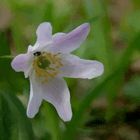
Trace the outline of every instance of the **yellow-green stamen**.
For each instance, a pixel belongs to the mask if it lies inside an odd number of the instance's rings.
[[[61,61],[60,54],[55,54],[44,52],[43,52],[39,55],[35,55],[33,63],[33,67],[35,71],[36,76],[41,77],[46,81],[48,81],[48,79],[55,77],[59,72],[59,68],[63,66],[63,65]]]

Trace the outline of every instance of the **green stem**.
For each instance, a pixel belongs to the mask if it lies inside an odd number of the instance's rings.
[[[5,56],[0,56],[0,59],[13,59],[15,57],[8,55],[3,55]]]

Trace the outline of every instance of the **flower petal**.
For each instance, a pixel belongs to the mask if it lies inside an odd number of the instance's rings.
[[[59,32],[61,33],[57,33],[53,35],[53,41],[56,42],[62,39],[63,39],[63,37],[67,34],[65,33]]]
[[[65,121],[70,121],[72,116],[71,106],[70,101],[70,94],[67,86],[65,81],[63,79],[59,78],[54,78],[56,79],[53,79],[49,82],[47,84],[43,84],[41,85],[43,98],[47,101],[51,103],[56,109],[58,113],[62,120],[63,119]]]
[[[91,79],[95,77],[99,76],[103,73],[104,69],[103,65],[102,63],[98,61],[86,60],[80,59],[79,57],[72,55],[63,55],[63,62],[64,66],[59,70],[63,73],[60,75],[65,77],[82,78],[86,78]]]
[[[46,44],[52,40],[52,27],[50,23],[48,22],[45,22],[41,23],[38,27],[36,32],[37,36],[37,40],[36,44],[39,44],[41,46]]]
[[[34,116],[37,112],[39,108],[41,100],[40,99],[40,98],[45,100],[52,104],[56,109],[60,117],[65,121],[69,121],[71,119],[72,115],[70,100],[70,94],[66,84],[64,80],[60,78],[56,78],[52,79],[46,83],[41,81],[36,77],[36,79],[35,80],[35,76],[31,76],[31,80],[33,93],[31,90],[31,95],[28,107],[28,111],[27,111],[28,116]],[[32,110],[33,108],[33,112]],[[29,115],[30,114],[32,115]]]
[[[13,69],[17,72],[24,72],[25,73],[25,77],[28,77],[28,73],[29,73],[31,67],[32,57],[30,54],[21,54],[19,55],[18,55],[12,60],[11,65]]]
[[[57,39],[53,39],[55,40],[54,41],[52,45],[53,46],[48,49],[52,52],[57,52],[68,53],[74,51],[76,49],[83,43],[87,36],[89,32],[90,28],[89,24],[87,23],[85,23],[81,25],[69,33],[64,35],[60,34],[55,35],[55,38],[56,38],[57,35]]]
[[[42,99],[39,93],[40,93],[40,90],[39,90],[37,85],[35,81],[34,80],[30,78],[30,96],[27,109],[27,115],[29,118],[33,118],[37,113],[41,104],[42,100]]]

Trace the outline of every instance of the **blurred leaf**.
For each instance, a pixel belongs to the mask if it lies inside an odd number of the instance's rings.
[[[132,78],[130,82],[129,80],[129,82],[125,84],[124,89],[124,94],[129,100],[133,102],[140,103],[140,76],[138,76],[134,77],[133,80]]]
[[[140,17],[139,19],[140,15],[140,10],[136,10],[138,11],[135,11],[129,14],[128,18],[127,16],[128,20],[127,18],[128,24],[131,28],[133,28],[136,32],[140,31]]]
[[[0,56],[0,67],[1,65],[0,72],[0,88],[2,89],[6,87],[7,88],[10,90],[10,89],[15,92],[20,92],[26,89],[27,89],[28,85],[27,87],[28,83],[27,85],[28,80],[25,80],[23,73],[21,74],[22,73],[17,73],[12,69],[11,64],[11,59],[9,58],[1,58]]]
[[[56,111],[55,109],[54,111],[54,107],[50,104],[46,102],[45,101],[45,105],[43,109],[45,110],[43,110],[44,118],[44,122],[45,120],[44,124],[46,124],[46,126],[48,130],[48,131],[51,135],[51,140],[61,140],[60,128],[59,124],[59,120],[58,115]]]
[[[137,8],[140,7],[140,1],[138,0],[134,0],[132,1]]]
[[[10,139],[12,140],[12,137],[15,137],[16,139],[17,135],[13,133],[15,132],[13,131],[17,132],[17,128],[15,124],[16,121],[14,121],[13,116],[12,117],[11,112],[6,101],[4,99],[2,95],[0,93],[0,115],[1,113],[0,118],[0,139],[3,140],[10,140]]]
[[[138,37],[137,35],[133,41],[133,43],[134,47],[140,51],[140,35],[138,35]]]
[[[43,19],[44,21],[47,20],[51,22],[53,22],[54,6],[53,1],[52,0],[48,0],[45,6],[44,11],[44,15]]]
[[[32,129],[31,124],[27,118],[25,113],[25,109],[23,107],[21,103],[15,95],[10,92],[9,93],[6,89],[5,91],[0,90],[0,124],[0,140],[17,140],[15,139],[22,140],[29,140],[34,139],[33,137],[33,133]]]
[[[0,44],[1,42],[0,49],[0,56],[5,55],[11,54],[10,53],[10,47],[8,46],[8,42],[6,32],[0,32]]]
[[[0,43],[1,41],[0,50],[0,88],[3,89],[1,88],[6,87],[8,88],[13,90],[11,91],[16,91],[18,92],[23,91],[24,88],[28,86],[24,86],[27,84],[26,83],[24,79],[23,74],[14,72],[14,71],[11,66],[11,62],[12,58],[10,55],[10,48],[9,44],[11,43],[8,39],[8,31],[4,31],[6,32],[0,32]]]

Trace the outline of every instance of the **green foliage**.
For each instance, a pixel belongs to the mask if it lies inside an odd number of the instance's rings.
[[[135,11],[129,15],[128,20],[129,21],[127,21],[130,27],[133,28],[136,32],[140,31],[140,26],[139,28],[140,22],[140,18],[139,20],[140,14],[140,10],[136,10],[138,11]]]
[[[90,118],[92,121],[93,117],[90,113],[95,108],[101,111],[100,107],[92,105],[103,96],[105,99],[107,104],[104,104],[100,101],[104,106],[103,111],[105,113],[94,113],[94,118],[98,119],[102,118],[106,128],[115,126],[115,135],[117,135],[116,125],[118,122],[117,118],[122,118],[121,121],[126,126],[130,124],[126,118],[129,117],[128,106],[133,109],[134,103],[136,109],[139,109],[140,101],[140,73],[139,66],[137,69],[133,68],[133,63],[140,58],[140,17],[140,9],[139,0],[136,0],[126,3],[126,7],[122,7],[118,4],[121,0],[113,5],[109,0],[61,0],[57,1],[53,0],[32,1],[24,0],[19,1],[15,0],[4,0],[1,5],[9,8],[12,17],[8,26],[2,29],[0,23],[0,140],[72,140],[79,139],[83,140],[88,138],[95,139],[99,139],[96,137],[89,136],[88,130],[95,131],[91,124],[89,124],[88,129],[86,125]],[[58,32],[62,31],[65,32],[69,31],[78,25],[84,22],[90,22],[91,26],[90,34],[84,44],[77,50],[73,53],[83,58],[96,59],[104,63],[105,69],[105,73],[99,78],[90,81],[86,80],[67,79],[71,94],[71,102],[73,110],[73,117],[71,121],[67,123],[63,123],[59,118],[54,108],[49,104],[45,102],[41,108],[39,113],[32,121],[26,117],[26,111],[23,104],[27,105],[27,101],[29,94],[29,83],[27,79],[25,79],[23,73],[16,73],[11,67],[11,60],[13,59],[13,55],[26,52],[29,44],[34,44],[36,39],[35,30],[39,23],[44,21],[50,21],[54,28],[53,32]],[[81,130],[83,130],[86,136],[81,139]],[[110,137],[107,139],[115,139],[114,137]],[[137,140],[134,136],[132,140]],[[114,12],[117,8],[117,13]],[[136,128],[137,130],[137,126],[132,126]],[[102,135],[100,133],[96,135]],[[121,115],[118,117],[117,114]],[[134,112],[135,110],[130,110]]]
[[[138,103],[139,105],[140,101],[140,77],[139,76],[133,77],[133,79],[130,79],[132,80],[127,83],[126,84],[124,87],[124,93],[127,98],[131,101],[135,103]]]
[[[3,140],[14,140],[16,139],[21,140],[25,140],[25,139],[29,140],[33,139],[33,133],[31,125],[29,121],[30,120],[27,120],[24,107],[23,106],[17,97],[12,93],[5,90],[4,93],[1,89],[0,94],[0,128],[0,139]]]
[[[0,39],[1,43],[0,48],[1,52],[0,50],[0,57],[2,55],[6,55],[10,54],[10,49],[6,46],[8,46],[8,39],[6,37],[6,33],[2,32],[0,32]],[[3,46],[4,46],[4,47],[3,48]]]

